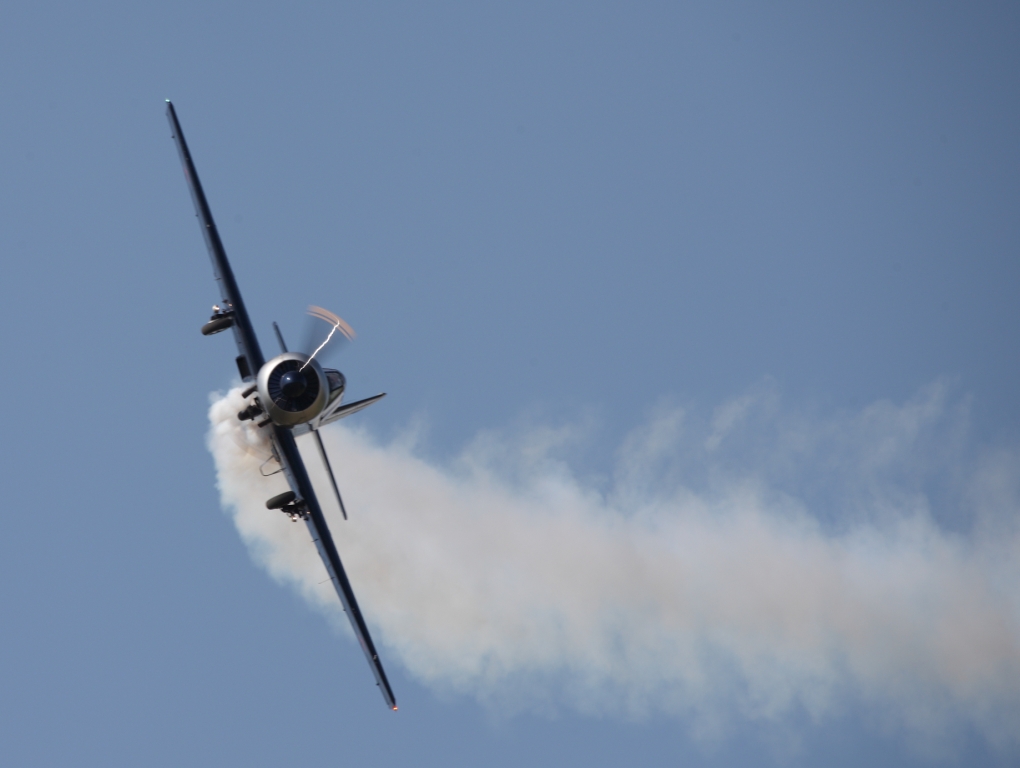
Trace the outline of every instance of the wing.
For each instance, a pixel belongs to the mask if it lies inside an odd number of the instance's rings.
[[[299,497],[304,500],[309,514],[307,525],[328,573],[350,621],[354,632],[363,650],[387,704],[393,710],[397,709],[395,698],[342,564],[339,555],[297,447],[294,436],[289,428],[274,425],[274,440]]]
[[[288,479],[298,497],[303,500],[309,513],[307,523],[314,542],[350,621],[355,634],[369,662],[385,700],[393,710],[397,709],[396,702],[355,597],[296,445],[294,436],[289,428],[273,425],[273,439]],[[213,219],[173,106],[168,99],[167,115],[183,166],[196,211],[213,265],[214,273],[220,288],[223,302],[232,311],[234,336],[239,350],[238,367],[243,378],[253,378],[264,365],[264,359]]]
[[[179,152],[187,181],[208,251],[212,261],[215,278],[219,285],[224,308],[232,311],[234,336],[239,350],[238,369],[244,379],[253,378],[265,362],[256,336],[229,263],[172,103],[167,99],[167,115],[175,142]]]

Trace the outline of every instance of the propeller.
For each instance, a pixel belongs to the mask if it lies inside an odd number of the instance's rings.
[[[308,319],[301,348],[310,358],[314,358],[322,362],[323,358],[339,349],[346,342],[354,340],[356,333],[350,325],[336,314],[324,308],[313,305],[308,307]],[[323,335],[321,323],[326,323],[329,327],[327,332]]]

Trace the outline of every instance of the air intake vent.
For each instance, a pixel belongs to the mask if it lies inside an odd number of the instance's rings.
[[[275,366],[269,375],[266,386],[273,404],[282,410],[291,413],[299,413],[311,407],[317,400],[320,390],[319,378],[310,366],[301,371],[302,362],[295,360],[284,360]]]

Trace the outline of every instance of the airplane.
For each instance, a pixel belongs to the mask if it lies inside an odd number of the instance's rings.
[[[291,490],[267,500],[266,507],[287,513],[293,521],[304,520],[388,707],[396,711],[396,701],[297,447],[296,435],[312,433],[345,520],[347,515],[319,433],[320,427],[356,412],[381,399],[383,394],[345,405],[341,404],[346,382],[341,372],[323,367],[315,357],[319,350],[310,355],[288,351],[276,322],[274,328],[282,353],[266,362],[220,238],[172,102],[168,99],[166,112],[222,297],[201,332],[207,336],[232,328],[239,355],[235,360],[242,380],[248,385],[242,394],[249,405],[238,414],[239,420],[254,420],[258,429],[266,429],[273,451]],[[327,340],[337,331],[350,338],[354,335],[349,326],[327,310],[313,306],[310,313],[334,325]]]

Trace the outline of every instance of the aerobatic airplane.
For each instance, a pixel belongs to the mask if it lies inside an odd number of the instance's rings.
[[[213,307],[213,315],[201,330],[207,336],[232,328],[239,354],[235,360],[242,380],[248,385],[243,393],[248,405],[237,415],[240,420],[252,420],[268,434],[272,449],[291,490],[267,500],[266,507],[287,513],[292,520],[305,522],[388,706],[396,711],[396,701],[364,620],[296,444],[296,434],[312,433],[345,520],[347,515],[318,430],[326,424],[353,413],[381,399],[386,393],[345,405],[341,405],[346,380],[339,371],[321,367],[315,356],[325,343],[310,355],[287,351],[278,327],[273,325],[283,353],[265,361],[221,241],[173,106],[167,99],[167,114],[221,294],[221,302]],[[349,338],[354,336],[349,326],[329,311],[313,307],[311,313],[333,325],[327,341],[338,331]]]

